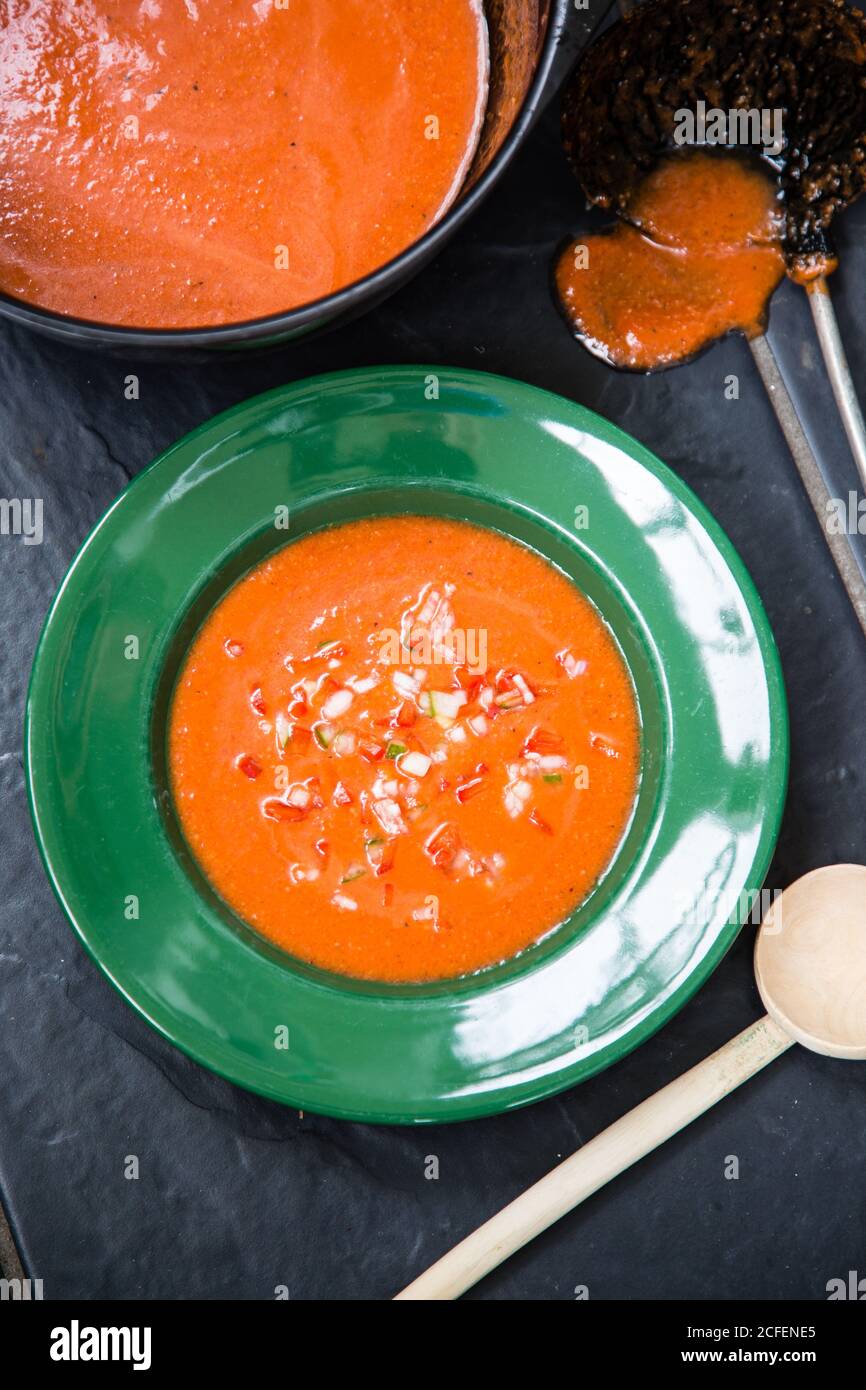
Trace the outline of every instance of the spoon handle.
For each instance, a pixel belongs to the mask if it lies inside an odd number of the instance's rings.
[[[838,326],[827,280],[822,276],[807,285],[810,306],[821,349],[838,409],[858,471],[862,487],[866,490],[866,427]]]
[[[866,636],[866,583],[860,569],[851,538],[828,526],[831,509],[830,493],[814,452],[793,403],[771,346],[764,334],[748,340],[756,365],[800,476],[802,482],[863,632]]]
[[[632,1110],[568,1158],[447,1253],[396,1296],[397,1300],[445,1300],[455,1298],[586,1198],[709,1109],[787,1049],[794,1041],[767,1015],[733,1038],[730,1042]]]

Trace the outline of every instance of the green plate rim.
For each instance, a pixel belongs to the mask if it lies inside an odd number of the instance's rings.
[[[69,922],[86,951],[122,998],[163,1038],[207,1070],[268,1099],[341,1119],[388,1124],[436,1123],[480,1117],[527,1105],[572,1087],[623,1058],[660,1029],[698,992],[729,950],[750,914],[738,910],[677,988],[662,998],[645,1018],[583,1062],[574,1062],[553,1077],[482,1090],[472,1097],[449,1097],[419,1113],[333,1104],[311,1104],[308,1096],[290,1095],[285,1089],[228,1073],[150,1013],[109,970],[70,909],[43,834],[32,764],[34,709],[38,703],[40,672],[55,618],[82,559],[111,517],[154,471],[205,436],[221,430],[249,411],[292,396],[325,391],[335,386],[383,389],[386,385],[433,374],[449,386],[489,393],[527,393],[540,404],[546,402],[548,419],[575,412],[595,429],[595,437],[623,451],[629,458],[650,472],[702,526],[724,561],[752,618],[766,678],[769,710],[776,737],[770,758],[776,791],[761,829],[759,845],[752,861],[752,889],[762,887],[775,850],[785,804],[790,764],[790,727],[781,662],[768,617],[753,579],[730,538],[698,496],[669,466],[622,429],[577,402],[518,379],[456,367],[424,364],[400,364],[346,369],[294,381],[246,399],[208,419],[159,454],[127,484],[93,526],[74,555],[47,612],[36,646],[27,691],[24,724],[24,759],[28,802],[36,840],[47,878]],[[448,410],[440,400],[440,413]]]

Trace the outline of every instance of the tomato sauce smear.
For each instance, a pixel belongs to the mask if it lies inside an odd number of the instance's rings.
[[[356,978],[403,982],[455,977],[510,958],[562,922],[593,887],[613,857],[632,813],[639,773],[639,718],[630,675],[610,631],[588,600],[546,560],[509,538],[465,523],[417,516],[357,521],[312,534],[278,551],[236,584],[213,610],[193,642],[177,682],[169,720],[169,764],[174,803],[185,835],[210,883],[239,916],[296,958]]]
[[[783,221],[776,187],[766,168],[732,153],[722,155],[692,148],[663,160],[640,185],[627,210],[628,219],[608,230],[587,236],[564,250],[556,266],[556,285],[563,309],[576,337],[592,352],[615,367],[648,371],[679,364],[725,333],[739,329],[751,338],[764,331],[770,297],[786,272],[781,240]]]

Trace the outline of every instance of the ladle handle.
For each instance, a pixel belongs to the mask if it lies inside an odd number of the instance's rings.
[[[810,306],[822,353],[845,432],[857,467],[862,487],[866,490],[866,425],[857,395],[835,314],[827,280],[822,276],[807,284]]]
[[[445,1300],[457,1297],[570,1210],[717,1103],[792,1045],[792,1040],[766,1015],[718,1050],[632,1110],[568,1158],[447,1253],[398,1295],[396,1300]]]

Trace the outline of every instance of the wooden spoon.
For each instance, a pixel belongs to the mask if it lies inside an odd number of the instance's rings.
[[[456,1298],[547,1227],[719,1101],[797,1041],[815,1052],[839,1058],[866,1059],[866,866],[846,864],[818,869],[799,879],[776,900],[760,927],[755,950],[755,972],[758,989],[768,1014],[608,1128],[476,1230],[395,1297],[399,1300],[442,1300]]]

